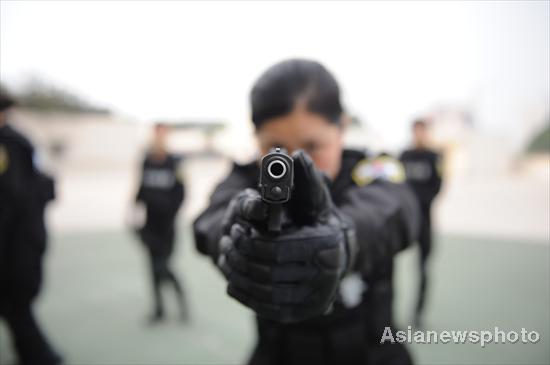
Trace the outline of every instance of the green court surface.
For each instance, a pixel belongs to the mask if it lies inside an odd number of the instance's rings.
[[[131,234],[121,231],[52,235],[47,260],[47,279],[42,296],[35,306],[41,322],[52,341],[63,354],[67,364],[238,364],[244,363],[255,341],[253,313],[226,296],[224,282],[209,260],[199,255],[192,246],[188,231],[181,235],[174,266],[184,281],[190,301],[192,320],[190,324],[178,323],[174,298],[166,297],[171,315],[167,324],[148,326],[145,319],[150,307],[150,291],[146,260],[140,246]],[[439,238],[433,257],[431,291],[425,326],[427,330],[493,330],[495,326],[506,331],[536,330],[540,335],[538,344],[487,344],[484,349],[478,344],[414,344],[409,347],[417,364],[548,364],[550,360],[549,348],[550,322],[550,247],[546,244],[465,237],[444,236]],[[409,249],[397,258],[395,311],[398,325],[404,329],[408,327],[417,283],[416,249]],[[0,328],[0,364],[10,364],[15,362],[6,328],[2,324]]]

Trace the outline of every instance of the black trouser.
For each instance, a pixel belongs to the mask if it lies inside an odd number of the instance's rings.
[[[421,223],[418,241],[420,250],[420,258],[419,262],[420,270],[420,282],[417,302],[416,311],[417,320],[422,313],[424,307],[428,283],[427,270],[427,263],[431,251],[432,245],[431,211],[431,203],[421,204]]]
[[[381,344],[367,343],[364,338],[363,329],[359,328],[362,323],[358,323],[354,328],[333,330],[327,329],[323,332],[304,334],[288,334],[273,344],[262,340],[256,346],[249,360],[247,365],[281,365],[306,364],[329,365],[343,364],[356,365],[409,365],[413,363],[411,358],[405,346],[400,343],[389,343]]]
[[[2,315],[5,319],[9,328],[19,360],[20,365],[50,365],[60,363],[61,359],[59,355],[53,350],[40,328],[33,315],[30,300],[19,300],[15,301],[8,299],[2,304]]]
[[[153,287],[154,301],[154,314],[161,317],[164,313],[164,309],[161,291],[161,287],[164,282],[170,283],[174,288],[180,309],[182,311],[182,315],[186,315],[187,307],[186,307],[184,291],[182,286],[172,271],[169,266],[169,256],[150,253],[150,259],[151,275]]]
[[[412,364],[412,360],[405,346],[400,343],[389,343],[379,344],[384,330],[373,330],[372,313],[366,313],[373,308],[364,302],[360,307],[357,307],[329,315],[336,317],[323,325],[311,325],[305,324],[285,325],[277,324],[268,320],[258,319],[258,334],[259,340],[249,360],[248,365],[298,365],[306,364],[329,365],[343,364],[356,365],[407,365]],[[330,319],[327,317],[320,317],[321,321]],[[396,328],[392,327],[393,334]]]

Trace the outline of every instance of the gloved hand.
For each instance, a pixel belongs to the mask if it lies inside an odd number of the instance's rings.
[[[334,300],[340,280],[351,266],[356,249],[354,231],[350,224],[333,205],[323,176],[316,170],[312,161],[302,150],[294,154],[295,188],[288,206],[282,230],[279,234],[268,233],[266,227],[268,209],[257,191],[250,189],[245,190],[236,196],[229,205],[223,223],[225,235],[220,239],[220,253],[218,264],[228,281],[228,294],[252,309],[260,316],[285,323],[297,322],[326,313]]]

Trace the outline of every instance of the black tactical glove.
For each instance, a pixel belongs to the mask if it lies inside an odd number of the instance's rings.
[[[266,225],[268,210],[257,191],[250,189],[245,190],[236,196],[229,205],[223,224],[225,234],[220,241],[220,253],[218,264],[228,281],[228,294],[255,311],[260,316],[286,323],[301,321],[325,313],[334,301],[340,280],[351,266],[356,251],[355,236],[350,224],[333,205],[324,178],[315,168],[310,158],[302,150],[294,154],[295,188],[284,219],[282,230],[279,234],[268,233]]]

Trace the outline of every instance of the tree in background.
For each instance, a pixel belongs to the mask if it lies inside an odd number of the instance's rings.
[[[527,154],[542,153],[550,153],[550,119],[546,124],[544,128],[535,135],[528,145],[527,150]]]
[[[43,112],[62,112],[73,113],[96,114],[110,114],[110,110],[106,108],[94,105],[75,94],[62,88],[34,78],[26,82],[21,89],[16,92],[5,85],[0,84],[0,92],[12,95],[17,101],[19,106],[23,108]]]

